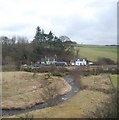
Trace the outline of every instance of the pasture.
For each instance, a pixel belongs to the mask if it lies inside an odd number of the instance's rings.
[[[78,51],[79,49],[79,55],[78,53],[79,57],[84,58],[86,58],[91,61],[97,61],[99,57],[100,58],[103,57],[107,58],[111,58],[110,59],[115,61],[116,63],[117,61],[117,47],[115,46],[105,46],[91,45],[76,45],[75,48],[75,54],[77,49]]]
[[[78,93],[75,96],[68,100],[63,103],[56,106],[46,108],[38,110],[33,111],[28,113],[29,114],[23,114],[11,116],[12,119],[12,117],[19,118],[31,117],[36,118],[97,118],[110,117],[114,117],[116,113],[115,111],[115,109],[116,111],[114,102],[112,102],[112,85],[108,76],[109,75],[103,74],[101,75],[94,76],[82,77],[79,81],[78,79],[79,83],[82,83],[82,85],[84,88]],[[97,86],[97,90],[96,88]],[[108,92],[105,92],[106,91]]]
[[[117,84],[118,84],[118,81],[117,81],[119,77],[119,75],[117,74],[112,74],[114,75],[110,74],[110,77],[112,81],[113,86],[118,90],[119,90],[119,88]]]
[[[61,95],[67,93],[69,90],[70,92],[70,86],[62,77],[48,76],[48,74],[46,73],[38,73],[20,72],[3,72],[2,75],[2,108],[7,109],[22,109],[29,108],[36,104],[41,103],[46,101],[52,97],[54,97],[57,95]]]

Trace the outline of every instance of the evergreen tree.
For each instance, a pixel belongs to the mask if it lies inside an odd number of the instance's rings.
[[[41,39],[43,43],[46,43],[45,32],[44,34],[44,29],[42,29],[41,34]]]
[[[42,41],[42,36],[40,27],[38,26],[36,29],[36,33],[34,39],[35,37],[35,41],[38,43],[41,43]]]
[[[54,37],[52,32],[50,31],[48,35],[49,41],[53,41],[52,40]]]
[[[50,49],[53,44],[51,43],[53,43],[53,39],[54,37],[52,32],[50,31],[48,35],[47,34],[48,39],[47,43],[50,45]]]
[[[44,35],[44,29],[42,29],[41,34]]]

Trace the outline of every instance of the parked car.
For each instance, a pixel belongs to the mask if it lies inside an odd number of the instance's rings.
[[[40,64],[34,64],[33,67],[40,67]]]
[[[55,62],[55,65],[58,66],[67,66],[67,63],[65,62]]]

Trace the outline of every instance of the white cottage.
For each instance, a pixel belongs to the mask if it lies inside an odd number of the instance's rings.
[[[41,59],[41,64],[52,65],[50,64],[55,64],[56,61],[55,58],[51,57],[46,57]]]
[[[47,58],[46,61],[47,66],[48,65],[55,64],[56,61],[55,58],[49,57],[51,58]]]
[[[70,64],[71,62],[71,65],[76,66],[86,65],[86,60],[82,58],[76,58],[78,59],[71,60]]]

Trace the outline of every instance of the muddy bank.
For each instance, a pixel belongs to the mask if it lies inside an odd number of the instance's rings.
[[[34,110],[41,109],[48,107],[58,105],[56,104],[60,104],[74,96],[77,92],[79,92],[80,89],[78,83],[77,85],[75,79],[71,76],[66,76],[65,78],[66,82],[68,82],[71,87],[71,89],[68,93],[64,95],[60,95],[56,97],[53,99],[49,100],[46,102],[39,104],[37,104],[31,107],[32,108],[20,109],[2,109],[2,116],[10,116],[23,113],[26,113]]]

